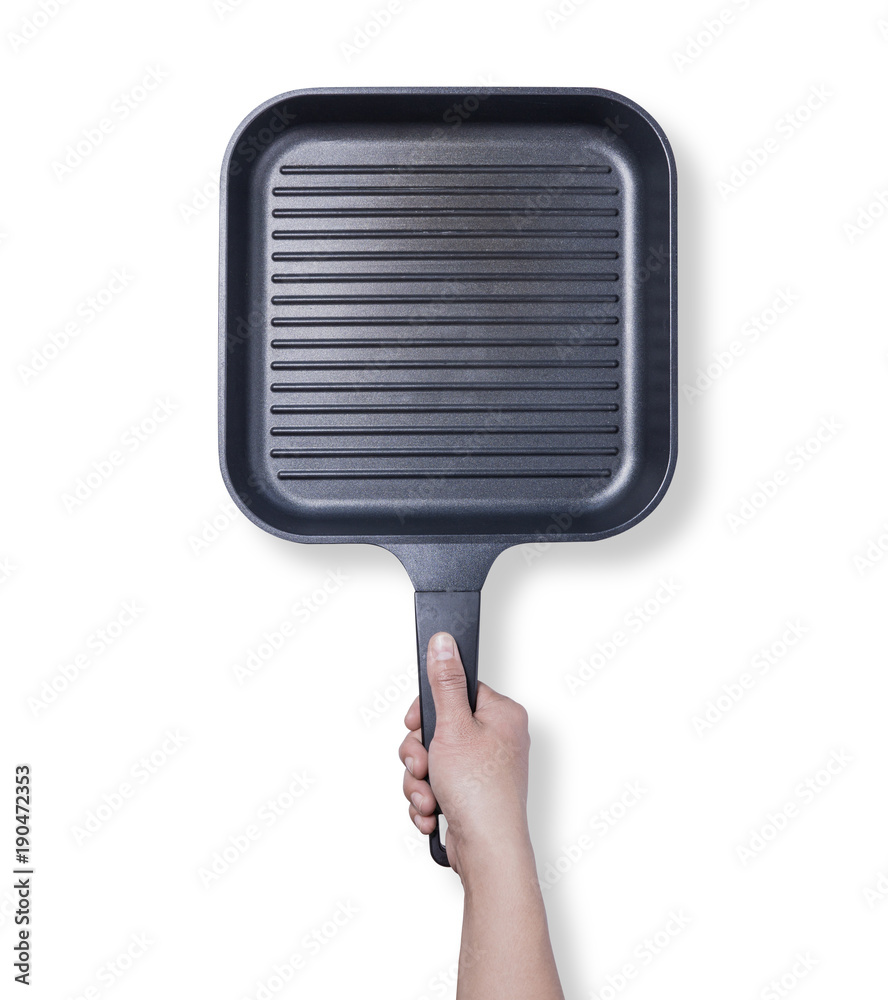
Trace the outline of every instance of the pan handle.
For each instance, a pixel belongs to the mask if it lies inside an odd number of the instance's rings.
[[[477,688],[477,667],[480,601],[480,592],[443,592],[419,592],[415,594],[422,742],[427,749],[434,736],[436,720],[435,708],[427,671],[427,651],[430,638],[439,631],[449,632],[456,641],[466,674],[469,703],[474,713]],[[438,810],[438,823],[429,838],[431,856],[440,865],[449,867],[445,845],[440,836],[442,826]]]

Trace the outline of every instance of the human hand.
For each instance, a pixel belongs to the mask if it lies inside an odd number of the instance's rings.
[[[410,732],[398,750],[405,767],[403,790],[410,803],[410,816],[423,834],[429,835],[436,826],[435,808],[438,804],[447,821],[446,848],[449,862],[465,882],[466,873],[511,858],[532,859],[526,816],[529,739],[526,710],[520,705],[479,682],[474,715],[469,706],[465,674],[456,645],[450,634],[439,632],[430,639],[428,651],[428,674],[437,716],[435,733],[428,751],[421,743],[419,698],[413,702],[404,720]]]

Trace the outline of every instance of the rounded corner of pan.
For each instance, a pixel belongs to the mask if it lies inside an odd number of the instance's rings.
[[[595,92],[601,96],[623,105],[637,115],[650,129],[661,143],[672,174],[677,175],[676,161],[673,147],[664,128],[653,114],[640,104],[622,94],[607,90],[598,90]]]

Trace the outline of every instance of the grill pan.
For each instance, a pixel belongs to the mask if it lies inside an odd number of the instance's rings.
[[[234,500],[254,523],[280,537],[306,543],[357,541],[382,546],[398,556],[414,583],[423,741],[429,746],[436,722],[425,663],[427,642],[438,629],[452,632],[460,648],[474,707],[480,590],[494,558],[511,544],[600,539],[623,531],[650,513],[667,490],[676,458],[676,175],[670,144],[656,122],[635,103],[602,89],[508,89],[305,90],[279,96],[251,113],[230,141],[221,174],[220,447],[223,477]],[[440,823],[429,841],[435,861],[447,865]]]

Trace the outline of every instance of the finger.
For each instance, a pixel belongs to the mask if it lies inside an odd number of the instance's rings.
[[[419,697],[416,697],[411,705],[405,717],[405,724],[410,731],[417,730],[421,727],[421,717],[420,712]]]
[[[399,749],[399,756],[406,769],[416,777],[422,779],[426,777],[428,772],[428,755],[425,748],[415,734],[410,734],[404,740]]]
[[[423,835],[430,835],[434,830],[437,824],[437,818],[435,815],[429,816],[425,816],[417,812],[411,804],[409,811],[411,819]]]
[[[432,637],[429,643],[427,655],[427,671],[434,701],[438,727],[443,726],[447,727],[463,725],[472,715],[468,700],[466,677],[460,656],[454,638],[445,632],[439,632]]]
[[[415,810],[424,815],[431,815],[435,810],[437,802],[428,782],[417,779],[410,772],[405,770],[403,784],[404,795],[412,804]]]

